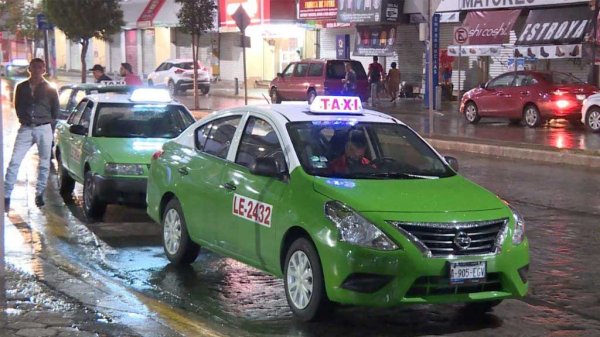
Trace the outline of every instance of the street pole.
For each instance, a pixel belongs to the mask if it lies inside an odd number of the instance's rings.
[[[458,65],[458,92],[457,97],[459,113],[460,113],[460,103],[462,99],[461,90],[461,74],[462,54],[462,45],[459,45],[458,48],[459,48]]]
[[[428,97],[429,119],[429,136],[432,136],[433,132],[433,112],[434,108],[433,106],[434,102],[433,73],[433,28],[432,30],[433,18],[432,11],[431,0],[428,0],[428,20],[427,49],[426,47],[427,55],[427,59],[428,89]]]
[[[6,305],[5,276],[5,235],[4,230],[5,222],[4,224],[5,215],[4,202],[2,202],[0,208],[2,214],[0,217],[0,284],[0,311],[4,316]],[[4,186],[4,171],[3,158],[4,154],[3,115],[2,83],[0,83],[0,166],[1,170],[0,179],[0,194],[4,200],[5,195]],[[3,316],[1,321],[4,321]]]
[[[595,1],[593,21],[593,36],[591,40],[592,42],[592,58],[591,67],[592,75],[591,79],[594,86],[599,86],[598,73],[598,68],[596,65],[596,57],[597,41],[596,40],[598,28],[598,17],[600,9],[599,7],[600,3],[600,0],[593,0]]]
[[[248,99],[247,82],[247,78],[246,59],[246,55],[245,34],[245,30],[246,29],[242,30],[242,34],[241,39],[242,39],[241,43],[243,51],[243,68],[244,84],[244,88],[245,96],[244,97],[245,105],[248,105]]]
[[[48,29],[43,29],[44,37],[44,55],[46,66],[46,74],[50,74],[50,66],[49,57],[48,38]]]

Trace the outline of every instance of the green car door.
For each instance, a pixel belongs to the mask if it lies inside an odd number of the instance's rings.
[[[74,135],[70,132],[70,126],[71,126],[79,122],[86,106],[87,106],[87,100],[80,102],[77,107],[71,114],[65,122],[58,121],[57,126],[57,138],[58,149],[60,153],[59,157],[63,167],[65,167],[68,171],[72,171],[73,166],[71,158],[73,157],[71,149],[72,149],[72,143],[74,139]]]
[[[245,125],[236,154],[235,163],[229,163],[223,175],[223,183],[226,209],[221,211],[222,219],[221,226],[228,226],[227,230],[219,230],[219,240],[224,243],[224,248],[248,263],[254,265],[263,267],[277,265],[279,256],[276,252],[279,246],[275,241],[276,225],[273,221],[280,214],[284,214],[288,208],[280,204],[288,185],[284,176],[287,171],[287,165],[281,144],[275,131],[271,124],[265,120],[250,116]],[[256,161],[267,157],[274,162],[281,177],[262,176],[252,173],[252,168],[256,167]]]
[[[173,168],[172,173],[180,183],[178,191],[178,196],[189,223],[190,236],[196,241],[200,241],[218,246],[222,246],[218,240],[219,233],[222,229],[221,217],[219,215],[230,207],[226,200],[221,184],[223,173],[227,165],[226,158],[236,130],[241,121],[242,115],[235,115],[211,121],[197,128],[194,133],[196,149],[180,148],[175,159],[170,166]]]
[[[92,101],[82,101],[82,112],[79,119],[74,121],[73,126],[80,126],[81,133],[68,132],[70,133],[69,140],[70,146],[68,159],[69,171],[74,175],[76,180],[83,181],[84,175],[83,171],[85,158],[84,149],[85,142],[87,141],[92,113],[93,103]]]

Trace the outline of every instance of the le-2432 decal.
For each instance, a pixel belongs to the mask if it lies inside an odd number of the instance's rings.
[[[234,193],[233,200],[233,204],[232,213],[237,216],[253,222],[267,227],[271,226],[272,205],[265,203],[243,196]]]

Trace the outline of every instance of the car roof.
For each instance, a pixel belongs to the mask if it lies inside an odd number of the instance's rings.
[[[67,88],[83,90],[96,90],[99,92],[129,92],[138,87],[134,86],[130,86],[126,85],[120,86],[114,85],[116,86],[108,86],[103,84],[97,83],[80,83],[76,84],[70,84],[62,86],[60,89],[67,89]]]
[[[143,101],[130,101],[130,95],[126,93],[106,92],[108,93],[98,93],[85,96],[91,100],[98,103],[115,103],[138,104],[160,104],[158,105],[171,104],[180,105],[182,104],[172,99],[170,102]]]
[[[193,59],[189,58],[191,59],[168,59],[162,62],[165,63],[180,63],[189,62],[193,62]]]

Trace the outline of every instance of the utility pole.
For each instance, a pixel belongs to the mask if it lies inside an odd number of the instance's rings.
[[[592,0],[593,12],[594,13],[593,18],[593,37],[591,38],[592,48],[592,53],[591,68],[592,74],[591,79],[594,86],[598,87],[600,81],[599,80],[598,75],[599,70],[596,64],[596,56],[597,50],[596,52],[598,41],[597,42],[598,24],[598,17],[600,9],[599,4],[600,6],[600,0]]]
[[[427,37],[426,48],[427,58],[426,56],[427,71],[428,79],[427,77],[428,87],[427,89],[428,93],[428,99],[429,121],[429,136],[431,137],[433,134],[433,114],[434,106],[433,108],[434,100],[433,73],[433,31],[432,27],[433,21],[433,15],[432,11],[431,0],[428,0],[427,3],[428,7],[427,14]]]

